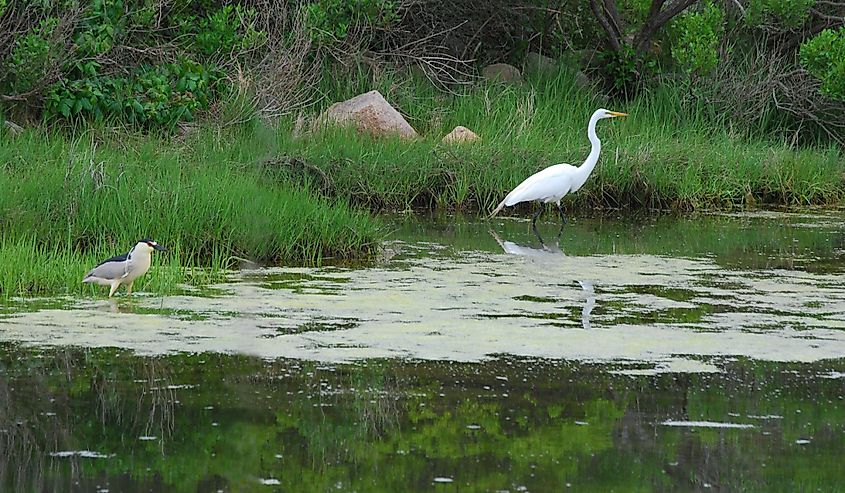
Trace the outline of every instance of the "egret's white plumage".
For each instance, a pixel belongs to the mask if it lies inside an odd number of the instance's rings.
[[[601,148],[601,142],[596,135],[595,128],[598,121],[602,119],[628,115],[624,113],[614,112],[602,108],[595,111],[591,117],[588,126],[588,137],[592,145],[590,153],[582,165],[577,167],[564,163],[550,166],[528,177],[508,194],[492,213],[491,218],[507,206],[512,206],[522,202],[537,201],[542,204],[549,203],[556,203],[559,209],[561,199],[569,193],[573,193],[582,187],[591,173],[598,161]],[[532,227],[536,228],[536,220],[543,211],[542,206],[534,216],[532,222]]]

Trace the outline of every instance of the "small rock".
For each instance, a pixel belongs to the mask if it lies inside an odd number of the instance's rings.
[[[479,136],[471,130],[462,126],[456,126],[452,131],[443,137],[442,142],[445,143],[451,143],[468,142],[480,140]]]
[[[557,61],[554,59],[535,52],[529,52],[526,56],[524,65],[525,65],[525,72],[549,72],[554,71],[557,67]]]
[[[580,58],[580,62],[584,67],[591,68],[597,68],[601,66],[600,54],[599,50],[591,49],[584,49],[576,52]]]
[[[375,136],[397,135],[409,139],[418,137],[417,133],[398,111],[391,106],[377,90],[369,92],[356,96],[346,101],[333,104],[320,116],[319,121],[324,122],[333,122],[341,124],[353,124],[359,132],[366,133]]]
[[[4,127],[13,135],[20,135],[23,131],[24,130],[22,126],[16,124],[13,122],[7,120],[5,121],[4,122]]]
[[[293,138],[299,138],[306,134],[307,128],[307,121],[305,116],[300,112],[295,119],[294,126],[291,133]]]
[[[492,81],[500,81],[504,82],[517,83],[522,81],[522,76],[519,69],[511,65],[503,63],[497,63],[485,67],[482,72],[482,76],[486,79]]]
[[[593,85],[592,80],[584,72],[579,70],[575,74],[575,81],[577,86],[582,89],[587,89]]]

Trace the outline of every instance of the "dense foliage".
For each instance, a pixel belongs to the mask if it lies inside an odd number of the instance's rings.
[[[41,109],[46,118],[110,120],[160,127],[172,127],[176,122],[193,120],[197,111],[207,110],[221,88],[221,80],[224,73],[215,57],[223,53],[242,53],[261,42],[261,33],[252,27],[256,11],[238,6],[215,6],[205,1],[172,2],[166,15],[150,2],[135,0],[97,0],[84,4],[41,2],[15,2],[7,12],[6,24],[26,25],[29,18],[39,19],[12,39],[5,57],[0,84],[12,111]]]
[[[451,89],[469,80],[484,63],[506,61],[520,66],[530,50],[562,60],[594,79],[608,96],[630,98],[665,84],[690,84],[720,88],[720,95],[692,90],[689,95],[725,114],[733,125],[761,124],[758,114],[781,113],[777,118],[765,120],[766,132],[784,135],[798,133],[813,141],[820,137],[845,140],[843,89],[844,0],[539,0],[471,2],[401,2],[394,0],[248,0],[233,3],[216,0],[95,0],[90,2],[41,0],[0,0],[0,112],[15,120],[41,118],[49,122],[109,121],[151,128],[170,128],[203,114],[241,122],[258,114],[269,117],[295,112],[322,97],[337,98],[320,90],[320,79],[371,80],[399,66],[415,65],[440,87]],[[737,83],[766,71],[765,88],[743,95],[758,110],[742,113],[735,111],[746,101],[720,101],[724,94],[743,93],[723,86]]]
[[[821,91],[834,98],[845,100],[845,26],[837,31],[826,29],[817,36],[802,45],[800,54],[802,64],[816,77],[822,81]]]

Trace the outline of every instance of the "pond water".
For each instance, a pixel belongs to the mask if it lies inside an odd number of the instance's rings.
[[[766,212],[685,217],[643,216],[580,218],[568,223],[558,243],[555,223],[542,223],[543,244],[522,220],[408,216],[392,218],[390,238],[380,261],[366,267],[277,268],[240,271],[230,281],[199,294],[103,299],[20,300],[0,307],[0,491],[536,491],[844,491],[845,482],[845,214],[841,210],[800,213]]]

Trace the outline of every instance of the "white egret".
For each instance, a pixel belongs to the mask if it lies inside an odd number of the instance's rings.
[[[597,136],[595,130],[596,124],[600,119],[627,116],[626,113],[614,112],[602,108],[595,111],[590,118],[588,126],[588,137],[592,145],[591,150],[587,158],[581,166],[577,167],[564,163],[550,166],[530,176],[511,191],[492,213],[491,218],[507,206],[512,206],[522,202],[533,201],[540,201],[540,208],[534,214],[532,220],[532,228],[537,235],[536,222],[544,209],[543,204],[555,202],[563,220],[563,215],[560,202],[563,197],[580,189],[588,178],[598,161],[601,148],[601,142]]]

